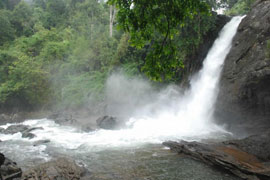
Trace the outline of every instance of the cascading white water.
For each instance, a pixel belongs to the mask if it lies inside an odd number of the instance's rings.
[[[34,127],[38,127],[42,126],[45,130],[35,130],[34,133],[38,136],[35,138],[30,140],[21,138],[21,136],[17,134],[13,135],[0,135],[1,140],[15,139],[23,141],[28,141],[32,142],[37,140],[46,139],[50,139],[55,145],[64,147],[70,149],[77,149],[81,147],[88,146],[95,147],[128,145],[142,143],[159,143],[165,140],[186,139],[198,140],[199,139],[208,137],[218,132],[226,132],[212,121],[212,115],[218,90],[218,81],[224,60],[230,49],[232,40],[236,32],[238,26],[241,21],[242,17],[234,17],[230,22],[225,25],[218,38],[215,42],[204,61],[202,70],[191,79],[191,89],[187,91],[183,97],[177,98],[177,102],[169,105],[171,106],[157,106],[161,107],[155,115],[131,118],[128,124],[132,126],[127,129],[113,131],[109,130],[100,130],[89,133],[84,133],[80,132],[74,128],[60,126],[51,121],[46,119],[38,120],[30,120],[22,123]]]

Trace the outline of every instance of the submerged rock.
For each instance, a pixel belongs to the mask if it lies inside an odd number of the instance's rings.
[[[22,180],[37,179],[41,179],[62,180],[74,180],[87,179],[91,179],[89,171],[88,171],[83,167],[78,166],[75,162],[69,159],[65,158],[58,158],[56,160],[41,164],[23,173],[22,178]]]
[[[28,132],[28,133],[33,131],[36,130],[44,130],[44,128],[42,127],[32,127],[34,128],[30,128],[24,131],[24,132]]]
[[[180,154],[186,155],[202,161],[212,166],[221,168],[225,170],[229,171],[239,177],[250,180],[269,180],[270,178],[270,132],[266,134],[254,135],[249,137],[241,140],[232,140],[219,143],[206,144],[197,142],[188,142],[184,141],[178,142],[173,142],[171,141],[162,143],[166,146],[170,147],[170,149]]]
[[[33,145],[33,146],[37,146],[45,144],[50,143],[50,140],[48,139],[46,140],[39,140],[34,142]]]
[[[22,177],[22,172],[21,168],[18,167],[16,163],[7,158],[1,153],[0,154],[0,176],[2,180],[11,180],[20,179],[21,175]]]

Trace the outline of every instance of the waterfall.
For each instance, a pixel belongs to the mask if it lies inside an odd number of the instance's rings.
[[[218,91],[218,83],[224,61],[231,47],[232,40],[243,17],[234,17],[230,22],[226,24],[215,41],[212,47],[204,61],[203,67],[191,80],[191,87],[182,97],[178,97],[175,101],[168,106],[157,106],[155,110],[159,113],[152,115],[131,118],[127,124],[131,127],[119,130],[99,130],[88,133],[83,133],[71,127],[62,127],[47,119],[37,120],[30,120],[22,123],[34,127],[43,127],[45,130],[36,130],[34,133],[38,136],[30,141],[33,141],[45,139],[49,139],[56,145],[70,149],[84,148],[85,146],[98,147],[106,146],[106,147],[138,144],[143,143],[160,143],[166,140],[176,140],[180,139],[189,140],[199,140],[203,138],[215,137],[220,134],[227,132],[214,123],[212,115]],[[1,135],[1,140],[16,139],[21,139],[21,135]]]
[[[191,87],[185,94],[185,96],[179,99],[180,102],[174,107],[161,112],[157,117],[148,118],[147,120],[143,119],[135,122],[134,127],[140,129],[139,131],[146,136],[160,136],[172,138],[175,137],[179,137],[202,136],[213,132],[224,131],[214,123],[212,118],[215,103],[218,91],[218,83],[224,61],[230,50],[233,38],[243,17],[235,17],[225,25],[207,55],[203,63],[203,66],[199,73],[193,76],[191,80]]]

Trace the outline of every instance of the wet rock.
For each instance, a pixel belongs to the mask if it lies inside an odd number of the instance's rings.
[[[5,114],[0,114],[0,124],[3,125],[8,123],[11,122],[12,118],[11,120],[11,117]]]
[[[23,113],[16,113],[14,114],[0,114],[0,125],[3,125],[9,123],[19,123],[25,120],[25,114]]]
[[[61,125],[77,125],[78,123],[79,122],[75,119],[74,119],[72,114],[67,112],[57,112],[53,113],[46,118],[54,120],[57,123]]]
[[[270,125],[270,60],[270,50],[269,46],[270,40],[270,0],[257,0],[251,11],[241,22],[232,44],[230,52],[225,60],[223,71],[221,75],[219,95],[217,99],[216,118],[221,122],[229,124],[228,129],[238,134],[248,132],[255,133],[269,129]],[[239,131],[243,128],[242,132]]]
[[[4,154],[0,153],[0,168],[1,166],[4,162],[5,161],[5,157]]]
[[[4,133],[5,129],[0,127],[0,133],[2,134],[6,134]]]
[[[104,129],[113,130],[117,128],[118,124],[118,122],[117,122],[115,117],[109,116],[103,116],[99,118],[96,121],[97,125],[99,128]]]
[[[36,137],[36,135],[32,133],[28,132],[23,132],[22,134],[22,138],[27,138],[31,139]]]
[[[34,128],[30,128],[24,131],[25,132],[31,132],[35,130],[44,130],[44,128],[42,127],[32,127]]]
[[[45,128],[39,127],[32,127],[34,128],[29,128],[22,132],[22,136],[23,138],[27,138],[31,139],[35,137],[36,137],[36,135],[32,133],[31,132],[35,130],[42,130]]]
[[[23,113],[16,113],[12,115],[11,114],[12,123],[19,123],[24,121],[25,119],[25,114]]]
[[[22,172],[21,168],[18,167],[16,163],[7,158],[1,153],[0,154],[0,166],[1,164],[0,171],[1,179],[6,180],[11,180],[20,179],[21,175],[22,177]]]
[[[259,159],[264,162],[270,162],[270,131],[268,131],[268,132],[256,135],[253,135],[243,139],[239,140],[232,140],[223,142],[223,144],[228,145],[234,146],[246,152],[255,156]]]
[[[31,126],[24,125],[18,124],[20,125],[12,125],[8,127],[8,128],[3,131],[4,134],[14,134],[19,132],[23,132],[29,129],[30,127]]]
[[[52,114],[48,115],[48,117],[46,118],[54,120],[60,117],[61,115],[61,113],[57,112],[53,112]]]
[[[206,144],[197,142],[188,142],[184,141],[178,142],[173,142],[171,141],[162,143],[166,146],[170,147],[170,149],[180,154],[183,154],[202,161],[212,166],[221,168],[221,169],[229,171],[239,177],[250,180],[260,180],[258,179],[266,180],[270,179],[270,144],[270,138],[269,134],[254,135],[250,137],[240,140],[235,140],[227,141],[219,143]]]
[[[44,179],[65,180],[78,180],[83,178],[86,179],[91,179],[89,171],[88,171],[83,167],[78,166],[75,162],[70,159],[66,158],[58,158],[56,160],[41,164],[23,173],[22,180],[37,179]]]
[[[83,125],[82,124],[81,130],[85,132],[91,132],[95,130],[93,127],[93,124],[92,123],[88,123]]]
[[[50,143],[50,140],[46,139],[48,140],[39,140],[34,142],[33,145],[33,146],[37,146],[45,144]]]

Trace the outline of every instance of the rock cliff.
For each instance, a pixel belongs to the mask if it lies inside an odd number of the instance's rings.
[[[254,4],[252,9],[242,21],[239,27],[236,35],[233,41],[232,48],[225,61],[220,83],[220,90],[217,102],[215,115],[219,122],[225,122],[230,125],[227,127],[234,132],[240,132],[241,127],[244,132],[251,132],[262,131],[270,127],[270,0],[259,0]]]

